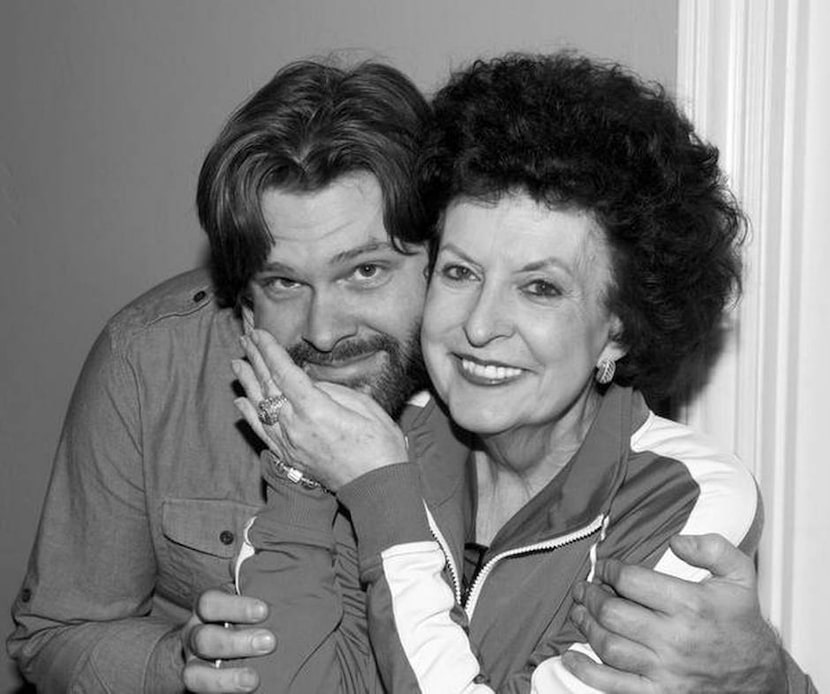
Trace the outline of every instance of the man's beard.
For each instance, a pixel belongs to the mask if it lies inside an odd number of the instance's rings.
[[[397,419],[407,401],[414,393],[427,387],[428,380],[421,352],[419,336],[420,329],[417,325],[406,341],[401,342],[387,334],[379,334],[364,340],[354,340],[336,345],[331,352],[322,352],[305,342],[289,347],[288,352],[295,363],[304,368],[305,364],[328,366],[380,352],[386,353],[386,359],[381,371],[362,377],[340,382],[341,384],[370,394],[390,416]]]

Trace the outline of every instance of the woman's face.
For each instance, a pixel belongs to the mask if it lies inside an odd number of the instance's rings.
[[[624,352],[612,337],[618,333],[619,322],[606,308],[603,299],[610,280],[610,256],[603,230],[585,213],[550,209],[523,195],[512,195],[492,205],[463,199],[448,208],[435,267],[427,295],[422,333],[423,354],[437,392],[448,405],[454,420],[465,429],[481,434],[496,434],[517,428],[559,422],[567,426],[568,418],[577,417],[592,390],[593,369],[604,358],[618,359]]]

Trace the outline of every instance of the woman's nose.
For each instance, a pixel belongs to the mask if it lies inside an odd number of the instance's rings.
[[[497,338],[510,336],[514,329],[514,324],[509,303],[503,291],[493,288],[489,288],[485,285],[472,305],[464,324],[464,330],[467,338],[472,346],[482,346]]]

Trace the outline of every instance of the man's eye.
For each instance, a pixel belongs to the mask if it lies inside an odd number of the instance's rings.
[[[524,290],[527,294],[536,297],[555,297],[560,295],[561,293],[556,285],[544,280],[536,280],[525,285]]]

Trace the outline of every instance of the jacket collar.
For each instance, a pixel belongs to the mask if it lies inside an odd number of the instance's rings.
[[[440,402],[433,396],[417,405],[407,407],[398,422],[406,435],[410,454],[410,460],[417,461],[420,467],[425,496],[430,507],[438,507],[462,493],[467,477],[467,460],[472,444],[472,436],[452,423]]]
[[[643,424],[649,412],[641,395],[629,388],[612,385],[604,395],[596,418],[579,450],[553,480],[508,521],[495,538],[492,549],[503,549],[571,532],[589,524],[601,513],[605,513],[624,478],[632,433]],[[442,407],[433,397],[425,407],[401,420],[407,434],[413,458],[420,462],[425,500],[437,516],[447,514],[453,536],[460,532],[463,543],[463,508],[468,487],[472,482],[470,448],[471,436],[451,424]],[[451,507],[443,508],[452,498],[457,500]]]

